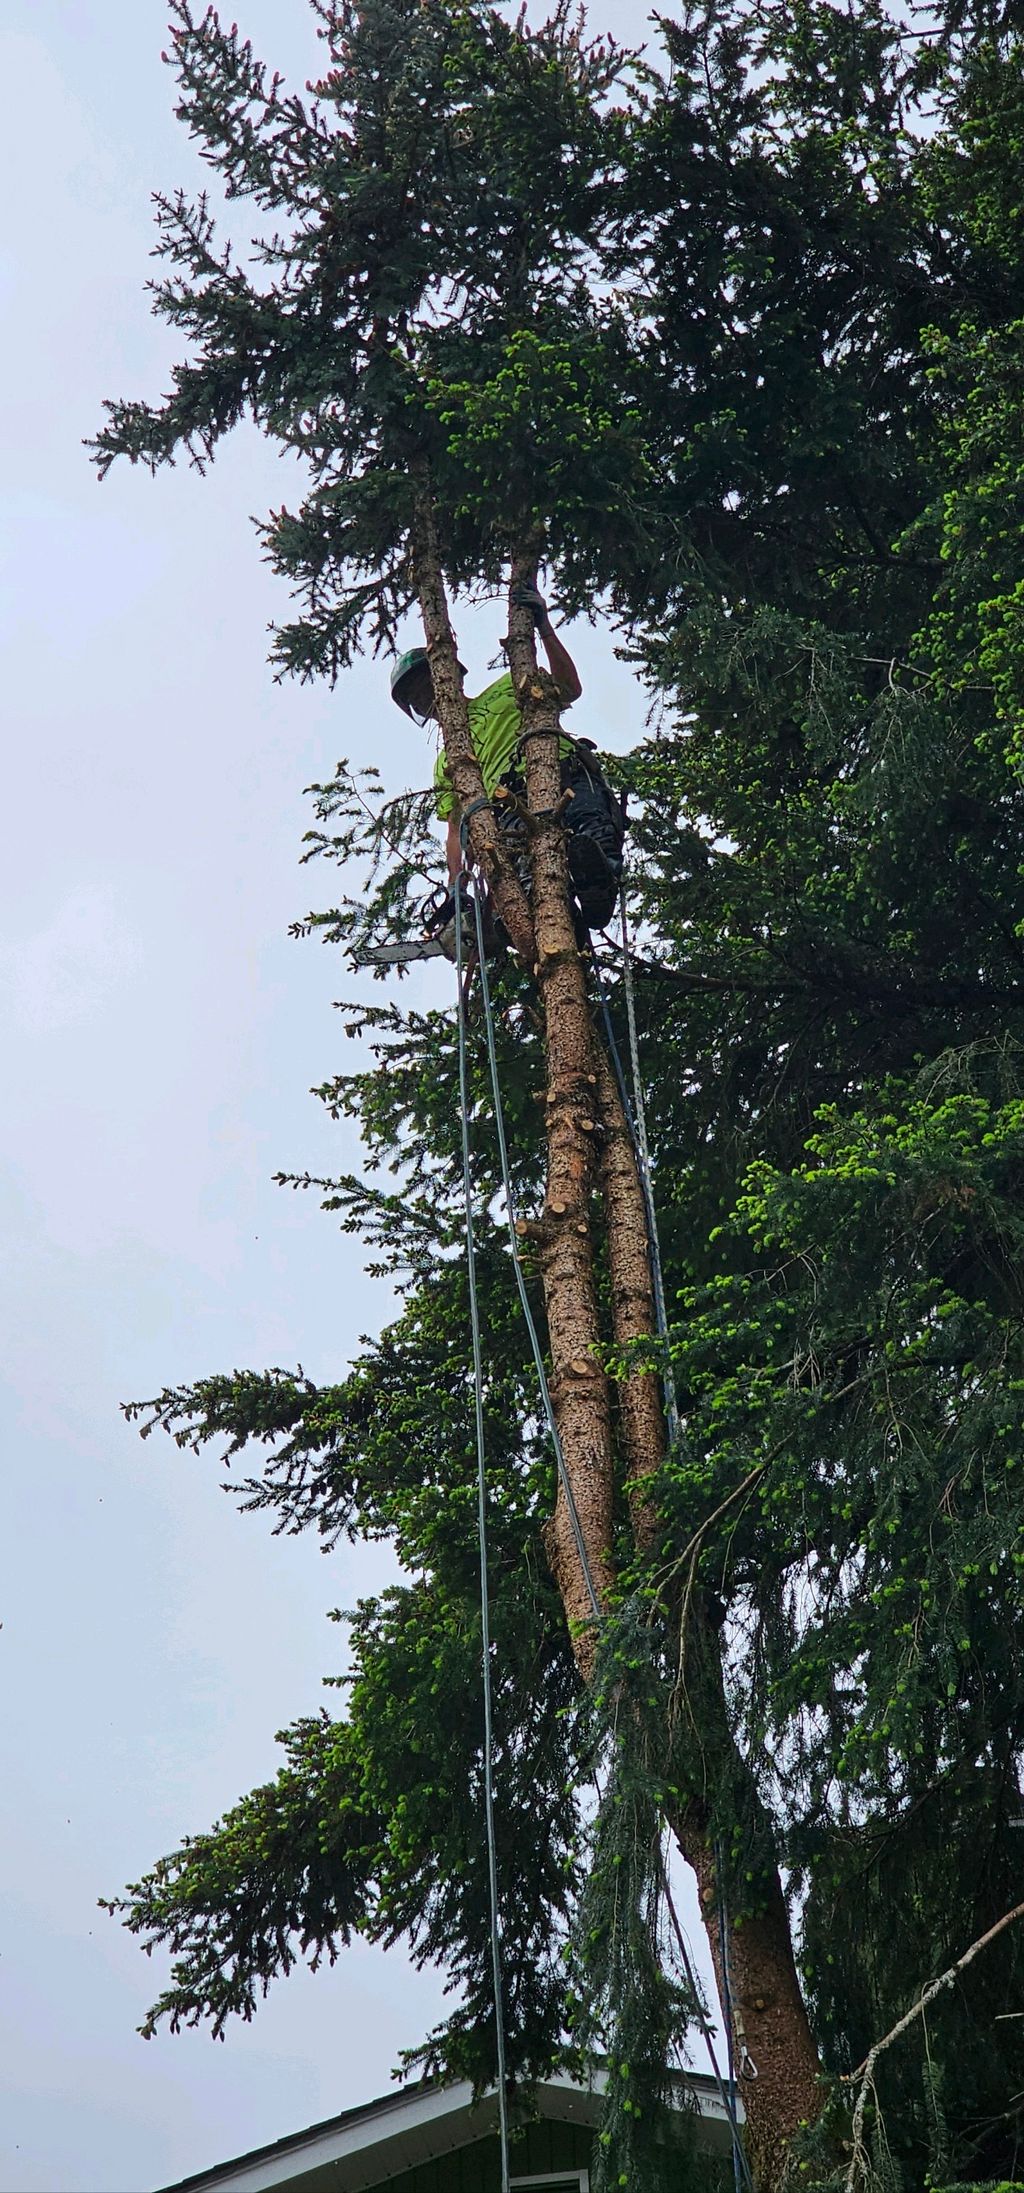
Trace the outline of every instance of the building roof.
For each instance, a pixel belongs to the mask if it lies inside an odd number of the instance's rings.
[[[474,2103],[470,2082],[429,2082],[403,2088],[165,2187],[159,2193],[281,2193],[362,2193],[421,2163],[449,2155],[497,2130],[497,2103],[493,2092]],[[591,2128],[598,2124],[606,2075],[599,2070],[590,2087],[556,2074],[535,2088],[538,2115]],[[699,2116],[698,2144],[705,2152],[726,2153],[729,2147],[728,2115],[714,2080],[694,2073],[678,2081],[680,2092],[696,2102]]]

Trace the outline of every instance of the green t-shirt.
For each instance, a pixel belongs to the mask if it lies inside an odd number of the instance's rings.
[[[485,791],[489,796],[517,758],[516,748],[522,725],[521,715],[515,700],[511,676],[507,672],[476,697],[468,699],[469,725],[473,747],[481,768]],[[438,755],[434,776],[437,789],[436,812],[441,819],[448,819],[456,805],[443,748]],[[571,752],[571,742],[563,741],[562,754]]]

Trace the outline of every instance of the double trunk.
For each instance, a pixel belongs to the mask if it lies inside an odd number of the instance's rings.
[[[583,963],[570,906],[565,829],[562,821],[558,691],[551,676],[536,665],[532,612],[516,603],[517,582],[535,578],[535,568],[521,562],[513,567],[507,647],[510,669],[523,724],[523,756],[530,830],[536,979],[543,1007],[547,1072],[545,1100],[547,1171],[541,1242],[541,1260],[552,1367],[551,1391],[569,1480],[596,1596],[602,1603],[612,1580],[614,1458],[609,1381],[598,1356],[602,1334],[595,1276],[594,1193],[601,1126],[598,1099],[597,1050]],[[549,1560],[571,1624],[590,1616],[590,1628],[574,1628],[576,1654],[585,1675],[591,1670],[594,1640],[590,1588],[581,1564],[562,1486],[547,1536]]]
[[[591,1584],[602,1605],[612,1584],[616,1452],[621,1453],[633,1532],[639,1551],[653,1551],[659,1530],[647,1485],[665,1455],[665,1427],[656,1375],[643,1367],[615,1383],[616,1423],[610,1383],[599,1358],[602,1329],[595,1272],[599,1199],[606,1237],[613,1340],[621,1347],[651,1338],[655,1328],[646,1211],[629,1129],[605,1048],[593,1024],[587,978],[570,908],[565,832],[560,804],[559,695],[552,677],[537,665],[531,612],[515,602],[517,582],[535,578],[535,560],[526,555],[513,564],[507,654],[522,718],[533,887],[529,905],[504,852],[473,749],[427,489],[420,499],[415,551],[419,593],[448,768],[468,827],[469,844],[514,948],[535,973],[545,1021],[547,1174],[543,1218],[531,1231],[539,1243],[551,1362],[551,1392],[586,1562],[585,1570],[562,1487],[546,1534],[549,1562],[564,1605],[582,1678],[592,1673],[595,1637]],[[775,1863],[765,1866],[757,1910],[731,1931],[729,1967],[737,2060],[757,2072],[742,2083],[751,2159],[764,2192],[780,2183],[789,2138],[820,2110],[819,2064],[797,1980],[787,1911]],[[760,1809],[749,1769],[734,1744],[724,1692],[718,1638],[697,1603],[686,1616],[698,1658],[711,1677],[700,1685],[700,1747],[717,1762],[749,1812]],[[714,1841],[704,1804],[682,1807],[669,1823],[696,1876],[721,1998],[727,2001]]]

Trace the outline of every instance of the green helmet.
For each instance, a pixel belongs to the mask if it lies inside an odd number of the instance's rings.
[[[429,667],[429,658],[427,649],[421,646],[408,649],[398,657],[391,671],[390,682],[391,697],[406,714],[412,717],[412,712],[407,697],[403,697],[402,688],[415,672]]]

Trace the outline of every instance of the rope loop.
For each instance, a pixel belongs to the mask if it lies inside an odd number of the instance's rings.
[[[555,737],[572,747],[577,753],[590,754],[596,753],[597,749],[594,741],[569,731],[560,724],[555,730],[541,729],[526,729],[519,734],[516,741],[516,750],[525,746],[531,739]]]
[[[461,814],[460,827],[460,840],[464,854],[467,844],[469,822],[476,813],[491,806],[491,798],[485,794],[472,802]]]

